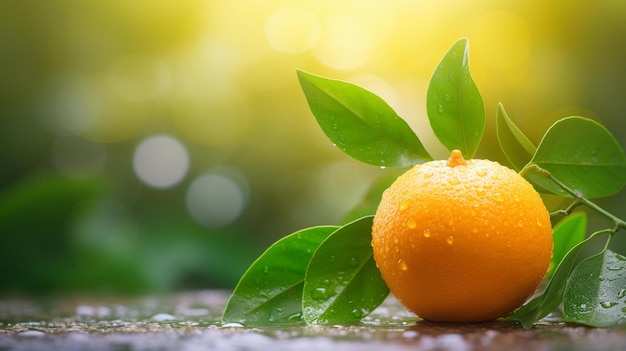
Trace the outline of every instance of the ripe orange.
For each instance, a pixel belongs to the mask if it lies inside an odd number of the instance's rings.
[[[523,304],[536,290],[547,272],[553,249],[551,224],[548,212],[539,195],[525,179],[509,168],[488,160],[464,160],[460,151],[455,150],[448,161],[434,161],[415,166],[399,177],[384,193],[374,218],[372,231],[374,258],[383,278],[396,298],[419,317],[426,320],[456,322],[476,322],[493,320],[507,315]]]

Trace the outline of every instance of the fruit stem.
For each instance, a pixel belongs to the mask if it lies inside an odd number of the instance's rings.
[[[462,153],[460,150],[452,150],[451,155],[447,162],[447,166],[451,167],[455,167],[459,165],[467,165],[467,161],[463,158]]]
[[[546,177],[552,181],[573,197],[575,200],[564,210],[555,212],[555,214],[562,214],[567,215],[571,213],[574,208],[580,205],[584,205],[588,207],[612,221],[614,224],[613,232],[616,232],[620,229],[626,229],[626,221],[619,218],[588,199],[579,191],[574,190],[570,188],[555,177],[548,171],[536,165],[532,165],[529,169],[534,171],[539,174]]]

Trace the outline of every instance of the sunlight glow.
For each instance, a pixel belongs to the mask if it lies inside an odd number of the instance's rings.
[[[524,18],[514,12],[499,10],[495,10],[487,13],[480,18],[474,27],[471,38],[472,51],[478,59],[496,68],[509,68],[514,67],[522,63],[528,59],[532,46],[532,37],[529,25]]]
[[[330,67],[335,69],[342,70],[354,69],[364,64],[369,58],[375,46],[373,33],[371,29],[364,21],[359,18],[348,15],[340,15],[327,18],[324,24],[324,34],[320,42],[314,49],[315,55],[321,62]]]
[[[306,8],[293,6],[287,6],[276,9],[269,17],[265,26],[265,35],[270,45],[275,49],[282,52],[294,54],[305,51],[313,47],[319,39],[321,34],[321,27],[317,16]]]

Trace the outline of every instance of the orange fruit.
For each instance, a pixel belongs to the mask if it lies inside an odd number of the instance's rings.
[[[476,322],[493,320],[510,314],[535,292],[548,270],[553,248],[551,224],[548,211],[539,195],[524,178],[509,168],[488,160],[464,160],[460,151],[454,150],[449,160],[434,161],[415,166],[399,177],[384,193],[373,221],[372,242],[375,262],[391,291],[400,302],[419,317],[426,320],[456,322]]]

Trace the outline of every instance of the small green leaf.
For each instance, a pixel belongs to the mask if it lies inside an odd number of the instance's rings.
[[[517,321],[521,322],[524,328],[530,328],[538,321],[556,309],[561,303],[568,278],[576,262],[581,249],[593,238],[602,232],[596,232],[570,249],[563,259],[559,264],[546,288],[542,294],[534,298],[505,319]]]
[[[626,257],[615,253],[610,250],[606,250],[579,263],[572,273],[566,287],[563,299],[563,316],[566,321],[573,322],[595,327],[608,327],[623,323],[626,319],[626,310],[623,306],[626,302]]]
[[[568,117],[558,121],[551,126],[544,136],[538,148],[529,165],[536,165],[546,170],[563,183],[588,198],[601,197],[613,195],[621,190],[626,182],[626,158],[622,149],[611,133],[602,125],[592,120],[581,117]],[[570,196],[566,192],[549,179],[536,172],[526,172],[525,176],[532,182],[549,191],[562,196]]]
[[[469,59],[469,46],[467,38],[463,38],[454,43],[438,65],[430,80],[427,92],[427,114],[434,133],[441,143],[450,151],[457,149],[461,151],[466,159],[473,158],[481,140],[485,126],[485,113],[483,101],[479,91],[470,74]]]
[[[298,321],[302,319],[302,292],[306,270],[313,253],[328,236],[339,227],[333,226],[320,226],[301,230],[282,238],[265,251],[246,271],[235,288],[227,304],[223,317],[224,322],[234,322],[252,325]]]
[[[550,269],[548,273],[548,277],[551,277],[557,265],[573,247],[584,239],[587,228],[587,215],[583,212],[576,212],[562,219],[553,229],[553,241],[554,243],[553,256],[550,263]]]
[[[354,323],[359,321],[379,305],[389,293],[389,289],[382,279],[373,259],[373,251],[371,245],[371,232],[373,216],[367,216],[352,222],[340,228],[324,241],[315,253],[308,267],[305,282],[303,296],[303,307],[304,319],[310,324],[333,324]]]
[[[427,152],[418,138],[408,125],[386,102],[376,95],[356,85],[340,81],[317,76],[298,70],[297,72],[300,83],[312,112],[323,131],[335,145],[348,155],[360,161],[373,165],[384,167],[406,167],[432,160],[431,156]]]
[[[501,103],[498,104],[496,124],[497,136],[499,143],[504,154],[513,166],[515,170],[520,171],[529,162],[536,151],[536,147],[518,127],[513,122],[509,117]]]

